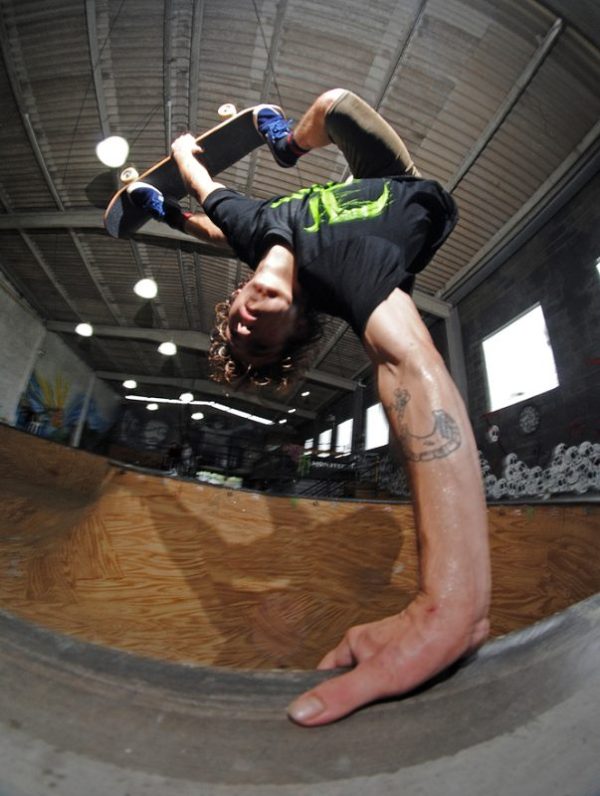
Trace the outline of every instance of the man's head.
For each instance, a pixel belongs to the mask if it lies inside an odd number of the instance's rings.
[[[321,326],[317,314],[278,283],[257,272],[237,288],[226,301],[216,305],[216,323],[209,352],[211,378],[218,382],[234,385],[247,380],[256,386],[271,386],[283,391],[299,370],[306,356],[307,350],[319,335]]]

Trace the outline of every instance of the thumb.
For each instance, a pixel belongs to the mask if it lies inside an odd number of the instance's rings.
[[[330,723],[347,715],[358,708],[378,698],[386,695],[387,691],[381,688],[381,672],[371,658],[350,671],[325,682],[296,698],[288,707],[288,715],[294,722],[306,726],[316,726]]]

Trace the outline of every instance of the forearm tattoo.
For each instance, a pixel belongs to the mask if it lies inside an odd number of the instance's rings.
[[[433,420],[433,429],[429,434],[422,436],[412,434],[404,420],[406,407],[411,397],[409,392],[404,389],[396,389],[394,395],[394,403],[388,407],[390,414],[395,414],[399,422],[398,433],[403,452],[407,459],[416,462],[426,461],[446,457],[461,445],[461,437],[459,428],[455,420],[444,410],[432,410]]]

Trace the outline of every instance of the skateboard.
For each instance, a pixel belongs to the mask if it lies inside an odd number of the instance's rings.
[[[176,164],[172,157],[168,156],[141,174],[132,166],[126,167],[119,176],[123,186],[113,197],[104,212],[104,224],[108,233],[114,238],[125,238],[134,234],[150,217],[147,212],[133,204],[127,192],[127,187],[137,180],[153,185],[164,194],[176,199],[181,199],[187,193]],[[197,156],[213,177],[226,169],[266,142],[255,127],[253,115],[255,107],[246,108],[238,113],[234,105],[227,103],[219,108],[218,113],[225,120],[198,137],[196,141],[204,151]]]

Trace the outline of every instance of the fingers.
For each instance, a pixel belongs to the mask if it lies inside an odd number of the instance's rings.
[[[181,135],[172,142],[171,149],[173,154],[190,153],[194,155],[201,153],[203,151],[202,147],[198,145],[194,136],[189,133]]]
[[[319,663],[317,667],[318,670],[326,670],[350,666],[356,662],[350,644],[345,637],[336,647],[325,655]]]
[[[343,717],[374,700],[393,693],[394,689],[382,672],[374,657],[346,673],[325,682],[298,697],[288,708],[288,715],[294,722],[306,726],[316,726],[329,723]]]

